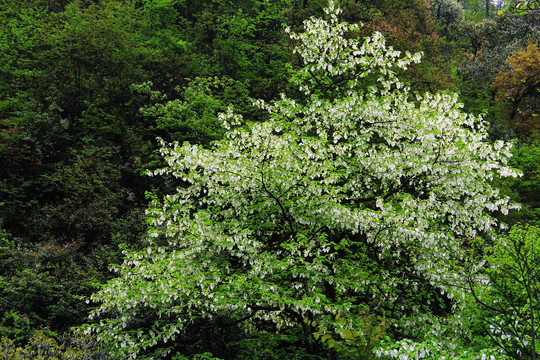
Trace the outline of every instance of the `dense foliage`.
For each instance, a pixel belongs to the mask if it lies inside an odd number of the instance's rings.
[[[525,0],[340,0],[341,18],[352,25],[322,52],[315,26],[341,23],[323,12],[327,1],[121,0],[1,0],[0,5],[0,340],[0,358],[123,358],[114,341],[94,345],[95,339],[71,334],[68,329],[83,324],[97,304],[85,301],[94,293],[104,310],[119,309],[136,302],[128,329],[114,328],[123,336],[146,335],[168,327],[180,331],[174,343],[134,347],[142,356],[170,350],[168,358],[184,359],[417,357],[538,359],[538,309],[536,282],[527,280],[537,269],[540,216],[540,157],[538,117],[539,10],[537,2]],[[129,295],[108,300],[105,290],[138,278],[139,267],[127,263],[136,256],[164,259],[147,266],[172,282],[153,292],[149,307],[139,307],[146,281],[136,282]],[[406,64],[393,51],[422,53],[422,61]],[[203,256],[173,259],[170,252],[187,253],[204,248]],[[520,172],[523,176],[506,178],[494,167],[481,169],[482,162],[500,166],[505,174]],[[522,210],[506,212],[506,195],[520,204]],[[214,295],[215,309],[207,296],[184,296],[188,291]],[[174,285],[180,287],[177,300],[165,300]],[[189,268],[164,269],[170,261],[193,266]],[[114,322],[118,314],[106,310],[99,315]],[[349,45],[376,53],[354,54]],[[342,49],[334,59],[329,57],[336,45]],[[220,170],[236,171],[237,180]],[[173,230],[166,222],[187,226]],[[370,56],[381,63],[364,64]],[[235,240],[220,247],[225,236]],[[194,278],[181,277],[192,270]]]

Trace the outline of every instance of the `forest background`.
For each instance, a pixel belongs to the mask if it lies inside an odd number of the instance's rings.
[[[0,294],[0,356],[7,359],[38,358],[116,358],[105,345],[96,343],[94,337],[75,334],[69,330],[87,322],[94,305],[85,301],[115,275],[108,268],[123,261],[122,249],[143,249],[147,230],[148,191],[158,198],[173,191],[178,182],[172,177],[147,177],[144,171],[165,167],[156,138],[209,146],[226,134],[218,115],[231,105],[250,122],[263,122],[266,114],[252,105],[252,98],[272,100],[295,91],[289,80],[289,69],[300,61],[293,53],[294,44],[284,30],[286,25],[299,32],[304,20],[312,16],[322,17],[326,1],[126,0],[79,1],[57,0],[0,0]],[[358,35],[367,36],[379,30],[396,50],[425,53],[421,62],[399,76],[416,92],[457,92],[466,112],[483,116],[489,123],[490,141],[514,141],[512,166],[524,175],[495,185],[522,205],[521,211],[494,215],[514,229],[507,241],[525,242],[530,252],[522,262],[533,267],[527,275],[538,274],[540,255],[540,141],[539,99],[540,67],[538,4],[533,1],[433,0],[341,0],[342,20],[363,24]],[[516,313],[505,313],[471,297],[471,306],[462,311],[473,340],[462,341],[472,348],[497,349],[499,356],[538,359],[540,352],[538,325],[507,330],[517,339],[520,334],[529,341],[507,339],[508,334],[491,331],[494,321],[509,326],[519,317],[526,322],[540,314],[539,279],[513,285],[493,291],[492,296],[522,309]],[[240,340],[226,337],[217,323],[195,325],[192,338],[185,338],[177,359],[205,354],[226,359],[241,358],[232,344]],[[303,359],[347,357],[352,348],[372,348],[353,334],[324,334],[317,353],[296,354]],[[258,352],[260,358],[289,358],[296,345],[274,339]],[[493,263],[514,268],[486,249],[498,248],[487,239],[477,239],[479,247]],[[393,337],[382,319],[374,329],[373,341]],[[537,294],[524,298],[523,292],[532,288]],[[451,303],[441,304],[443,313],[451,308]]]

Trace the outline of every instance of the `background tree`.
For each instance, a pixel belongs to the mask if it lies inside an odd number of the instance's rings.
[[[524,173],[521,181],[511,180],[503,184],[504,188],[510,190],[513,198],[520,202],[522,208],[520,212],[513,214],[509,222],[514,223],[519,222],[537,226],[540,225],[540,145],[539,139],[533,137],[530,141],[522,143],[514,152],[515,154],[510,163],[514,168],[519,169]]]
[[[1,7],[0,51],[6,60],[0,72],[0,228],[9,244],[2,252],[1,276],[3,281],[0,291],[0,322],[11,312],[29,322],[29,328],[24,337],[15,339],[18,343],[29,339],[33,330],[46,326],[58,334],[83,321],[89,309],[80,296],[89,296],[97,284],[109,277],[107,267],[119,253],[118,243],[132,243],[145,228],[142,209],[145,189],[141,185],[139,172],[151,152],[144,141],[142,129],[131,117],[137,118],[137,109],[126,104],[131,97],[129,86],[154,75],[147,64],[157,65],[161,51],[141,40],[142,18],[139,10],[124,2],[106,1],[91,5],[70,4],[60,13],[49,13],[45,2],[37,1],[18,2],[4,1]]]
[[[514,52],[508,59],[506,63],[508,68],[501,71],[495,79],[494,84],[497,90],[498,99],[509,102],[509,109],[510,113],[509,118],[510,123],[515,132],[519,135],[531,136],[533,132],[540,130],[540,119],[538,119],[538,115],[540,107],[540,52],[537,45],[531,43],[523,50]]]
[[[492,286],[489,291],[481,300],[477,298],[484,311],[483,317],[489,325],[489,334],[504,351],[514,359],[538,359],[540,355],[540,348],[538,341],[540,330],[538,319],[540,309],[538,295],[540,288],[538,281],[540,268],[540,230],[536,227],[531,226],[515,225],[506,237],[501,237],[489,250],[489,267],[486,272]]]

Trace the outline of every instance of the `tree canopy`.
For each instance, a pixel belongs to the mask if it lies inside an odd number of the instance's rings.
[[[477,236],[491,234],[497,225],[494,213],[506,213],[515,206],[492,185],[492,180],[520,175],[507,166],[512,144],[501,142],[489,143],[486,123],[479,117],[464,113],[455,94],[415,94],[395,74],[420,60],[421,53],[403,55],[386,44],[380,32],[363,40],[353,37],[359,26],[338,21],[340,10],[332,3],[325,9],[326,19],[312,18],[304,22],[304,32],[289,34],[299,45],[294,49],[303,62],[289,77],[298,90],[296,99],[283,94],[279,100],[268,102],[259,100],[255,103],[267,112],[268,121],[252,123],[230,109],[219,116],[228,132],[209,149],[195,144],[161,144],[167,166],[148,175],[172,175],[180,184],[174,193],[153,200],[148,209],[150,220],[146,249],[124,251],[125,261],[114,269],[120,274],[91,298],[100,305],[91,316],[98,321],[87,330],[115,344],[126,359],[186,351],[181,342],[201,319],[239,328],[256,356],[256,333],[297,346],[296,354],[315,354],[323,345],[311,336],[321,327],[340,333],[361,328],[360,320],[371,315],[384,315],[395,320],[395,334],[404,339],[422,331],[427,314],[436,318],[450,317],[465,297],[465,275],[474,262],[462,246]]]

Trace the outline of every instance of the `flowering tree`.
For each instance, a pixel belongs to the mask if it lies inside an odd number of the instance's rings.
[[[351,37],[358,27],[337,21],[338,10],[331,2],[326,11],[329,20],[311,19],[305,22],[305,32],[290,37],[299,44],[295,51],[303,60],[303,67],[291,75],[301,94],[297,100],[284,96],[272,103],[256,102],[269,113],[267,122],[249,124],[231,110],[220,116],[227,131],[226,138],[208,149],[188,144],[163,144],[162,152],[169,166],[150,175],[170,174],[185,184],[161,201],[154,200],[148,209],[151,225],[148,235],[150,244],[144,251],[126,251],[124,263],[115,269],[120,275],[92,297],[100,305],[92,316],[100,321],[93,327],[101,338],[114,342],[125,357],[135,358],[149,349],[168,352],[164,344],[182,338],[185,329],[199,319],[226,319],[228,323],[242,324],[247,337],[263,325],[277,332],[296,329],[307,351],[313,351],[313,334],[322,326],[340,332],[359,328],[368,315],[385,313],[390,319],[407,319],[395,322],[399,331],[405,334],[422,311],[448,311],[463,298],[461,270],[466,258],[463,241],[491,231],[496,222],[490,215],[495,211],[507,212],[511,205],[489,184],[494,178],[518,175],[506,165],[511,146],[500,141],[489,145],[483,121],[461,111],[456,95],[412,95],[395,73],[420,60],[420,54],[401,54],[387,46],[379,32],[361,42]]]

